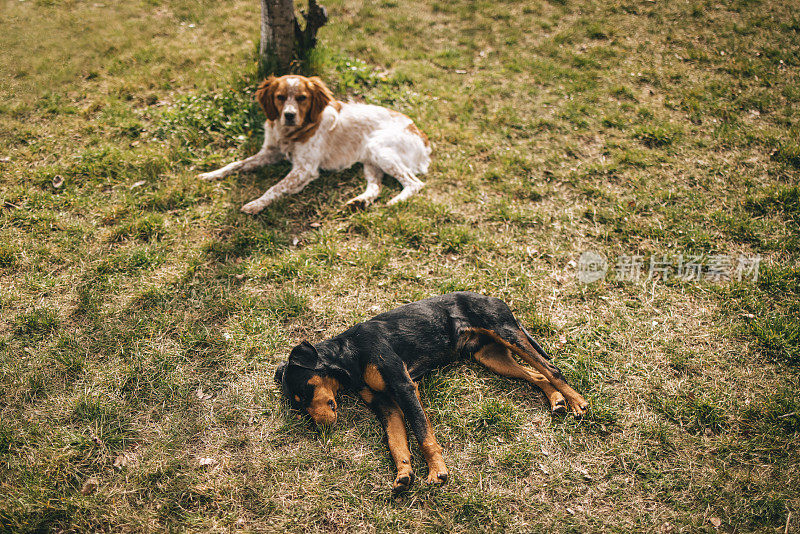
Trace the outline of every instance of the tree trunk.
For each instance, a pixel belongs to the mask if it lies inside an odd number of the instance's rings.
[[[295,43],[295,27],[296,23],[293,0],[261,0],[261,8],[262,12],[261,27],[260,59],[264,72],[273,70],[280,74],[288,72],[294,59]]]
[[[328,18],[325,8],[318,4],[316,0],[308,0],[308,10],[302,12],[306,21],[305,29],[301,29],[295,15],[293,0],[261,0],[261,40],[259,48],[260,74],[284,74],[291,71],[295,60],[304,60],[307,54],[316,44],[316,35],[319,28],[327,22]]]

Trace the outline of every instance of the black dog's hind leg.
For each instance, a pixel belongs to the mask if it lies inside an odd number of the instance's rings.
[[[379,393],[375,393],[366,388],[360,392],[362,399],[374,410],[386,432],[388,447],[396,466],[397,473],[393,485],[393,492],[398,493],[409,489],[414,480],[414,474],[411,464],[411,456],[403,413],[394,401],[386,395]]]
[[[495,342],[491,342],[477,350],[474,354],[474,359],[492,371],[500,375],[525,380],[541,389],[549,401],[553,413],[566,413],[566,402],[563,396],[549,381],[545,376],[531,368],[521,365],[512,357],[509,349],[505,346]]]
[[[529,341],[529,335],[520,327],[516,325],[512,328],[505,325],[499,325],[495,329],[472,327],[468,328],[466,332],[486,335],[507,348],[513,353],[532,366],[548,380],[566,399],[574,416],[579,417],[585,414],[588,408],[588,402],[566,382],[560,370],[549,361],[549,357],[537,343]]]

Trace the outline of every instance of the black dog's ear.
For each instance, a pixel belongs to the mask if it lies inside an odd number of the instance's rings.
[[[286,364],[285,362],[280,364],[276,370],[274,378],[277,383],[281,384],[283,380],[285,370],[287,366],[287,362]]]
[[[317,370],[321,365],[318,353],[314,346],[304,340],[300,345],[296,346],[291,352],[287,364],[296,366],[311,370]]]

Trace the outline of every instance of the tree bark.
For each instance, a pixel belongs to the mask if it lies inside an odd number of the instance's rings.
[[[285,73],[289,71],[294,58],[295,44],[295,18],[293,0],[261,0],[262,17],[261,22],[261,40],[259,52],[262,65],[262,69],[275,70],[279,73]],[[274,67],[270,69],[270,63],[274,63]]]
[[[260,0],[261,6],[261,41],[259,47],[260,70],[262,74],[284,74],[290,72],[296,59],[303,60],[306,55],[316,44],[316,35],[319,28],[327,22],[328,18],[325,8],[318,4],[316,0],[308,0],[308,10],[302,12],[306,22],[305,29],[301,29],[294,12],[293,0]]]
[[[269,9],[267,3],[268,0],[260,0],[261,8],[260,42],[259,45],[259,60],[263,63],[270,49],[270,45],[273,39],[272,36],[270,24]]]
[[[316,46],[317,41],[316,36],[317,32],[328,20],[328,16],[325,7],[318,4],[316,0],[308,0],[308,10],[302,12],[306,22],[306,26],[303,31],[295,19],[295,30],[296,38],[301,50],[301,53],[305,55],[309,51]]]

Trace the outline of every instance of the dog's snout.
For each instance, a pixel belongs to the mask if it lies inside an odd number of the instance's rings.
[[[293,123],[296,117],[296,113],[291,111],[285,111],[284,114],[285,121],[288,123]]]
[[[333,412],[336,412],[337,408],[336,403],[334,400],[329,400],[328,403],[328,405]]]

